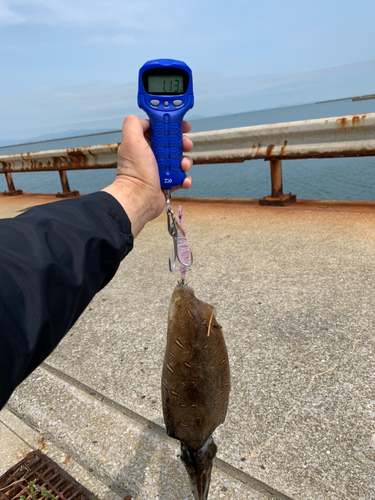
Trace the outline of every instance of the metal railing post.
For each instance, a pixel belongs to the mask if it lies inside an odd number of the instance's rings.
[[[282,177],[282,160],[270,160],[271,180],[271,196],[275,198],[279,198],[283,196]]]
[[[13,196],[22,194],[24,192],[21,190],[16,190],[13,181],[12,176],[10,172],[5,172],[5,175],[8,187],[8,191],[6,191],[2,194],[9,196]]]
[[[279,158],[274,160],[270,160],[271,186],[271,196],[265,197],[263,199],[259,200],[259,204],[262,205],[285,206],[290,204],[296,202],[296,195],[291,194],[285,195],[283,194],[282,173],[282,162]]]
[[[79,191],[71,191],[70,188],[68,180],[66,171],[64,170],[59,170],[59,174],[62,187],[63,191],[61,193],[57,193],[55,197],[72,197],[77,196],[79,195]]]

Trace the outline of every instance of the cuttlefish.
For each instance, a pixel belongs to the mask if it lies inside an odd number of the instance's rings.
[[[167,341],[162,374],[162,399],[164,420],[167,434],[181,442],[181,458],[188,473],[195,500],[207,500],[213,461],[217,451],[217,447],[212,438],[213,432],[225,419],[227,413],[230,388],[230,375],[228,355],[221,327],[216,320],[214,307],[196,298],[193,289],[183,284],[178,284],[174,290],[169,307]]]

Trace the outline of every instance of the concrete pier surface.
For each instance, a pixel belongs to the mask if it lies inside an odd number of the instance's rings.
[[[255,200],[209,201],[182,199],[188,241],[194,248],[194,265],[188,272],[188,281],[199,298],[215,306],[226,339],[231,367],[232,388],[227,420],[215,433],[218,453],[213,472],[209,499],[375,500],[375,291],[375,203],[301,201],[289,207],[260,207]],[[161,408],[160,381],[166,337],[168,304],[179,273],[169,274],[167,263],[172,240],[168,233],[164,213],[141,232],[113,280],[95,298],[52,355],[16,391],[0,416],[0,474],[16,463],[27,450],[38,446],[101,498],[191,499],[187,476],[178,456],[179,444],[165,435]],[[55,200],[51,195],[10,197],[0,196],[0,217],[11,217],[33,205]],[[176,210],[179,202],[172,200]]]

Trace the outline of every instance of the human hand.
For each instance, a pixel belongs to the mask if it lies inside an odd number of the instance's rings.
[[[149,131],[150,125],[149,121],[132,115],[125,118],[122,130],[122,140],[118,150],[118,166],[114,182],[103,190],[114,196],[124,208],[131,222],[133,236],[137,235],[147,222],[160,215],[165,205],[165,196],[160,187],[159,170],[154,154],[151,149]],[[191,157],[185,156],[180,165],[185,172],[189,171],[192,165]],[[183,137],[183,152],[190,152],[193,146],[192,141],[186,137]],[[187,175],[181,188],[187,189],[191,187],[192,183],[191,177]],[[191,129],[190,123],[183,121],[183,133],[188,133]]]

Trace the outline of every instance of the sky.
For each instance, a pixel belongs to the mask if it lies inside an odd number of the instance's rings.
[[[53,132],[119,129],[123,118],[130,113],[145,116],[137,106],[137,81],[139,68],[149,59],[172,58],[185,61],[193,71],[195,106],[188,114],[191,118],[249,111],[375,93],[375,0],[190,0],[186,2],[177,0],[0,0],[0,140],[30,138]]]

